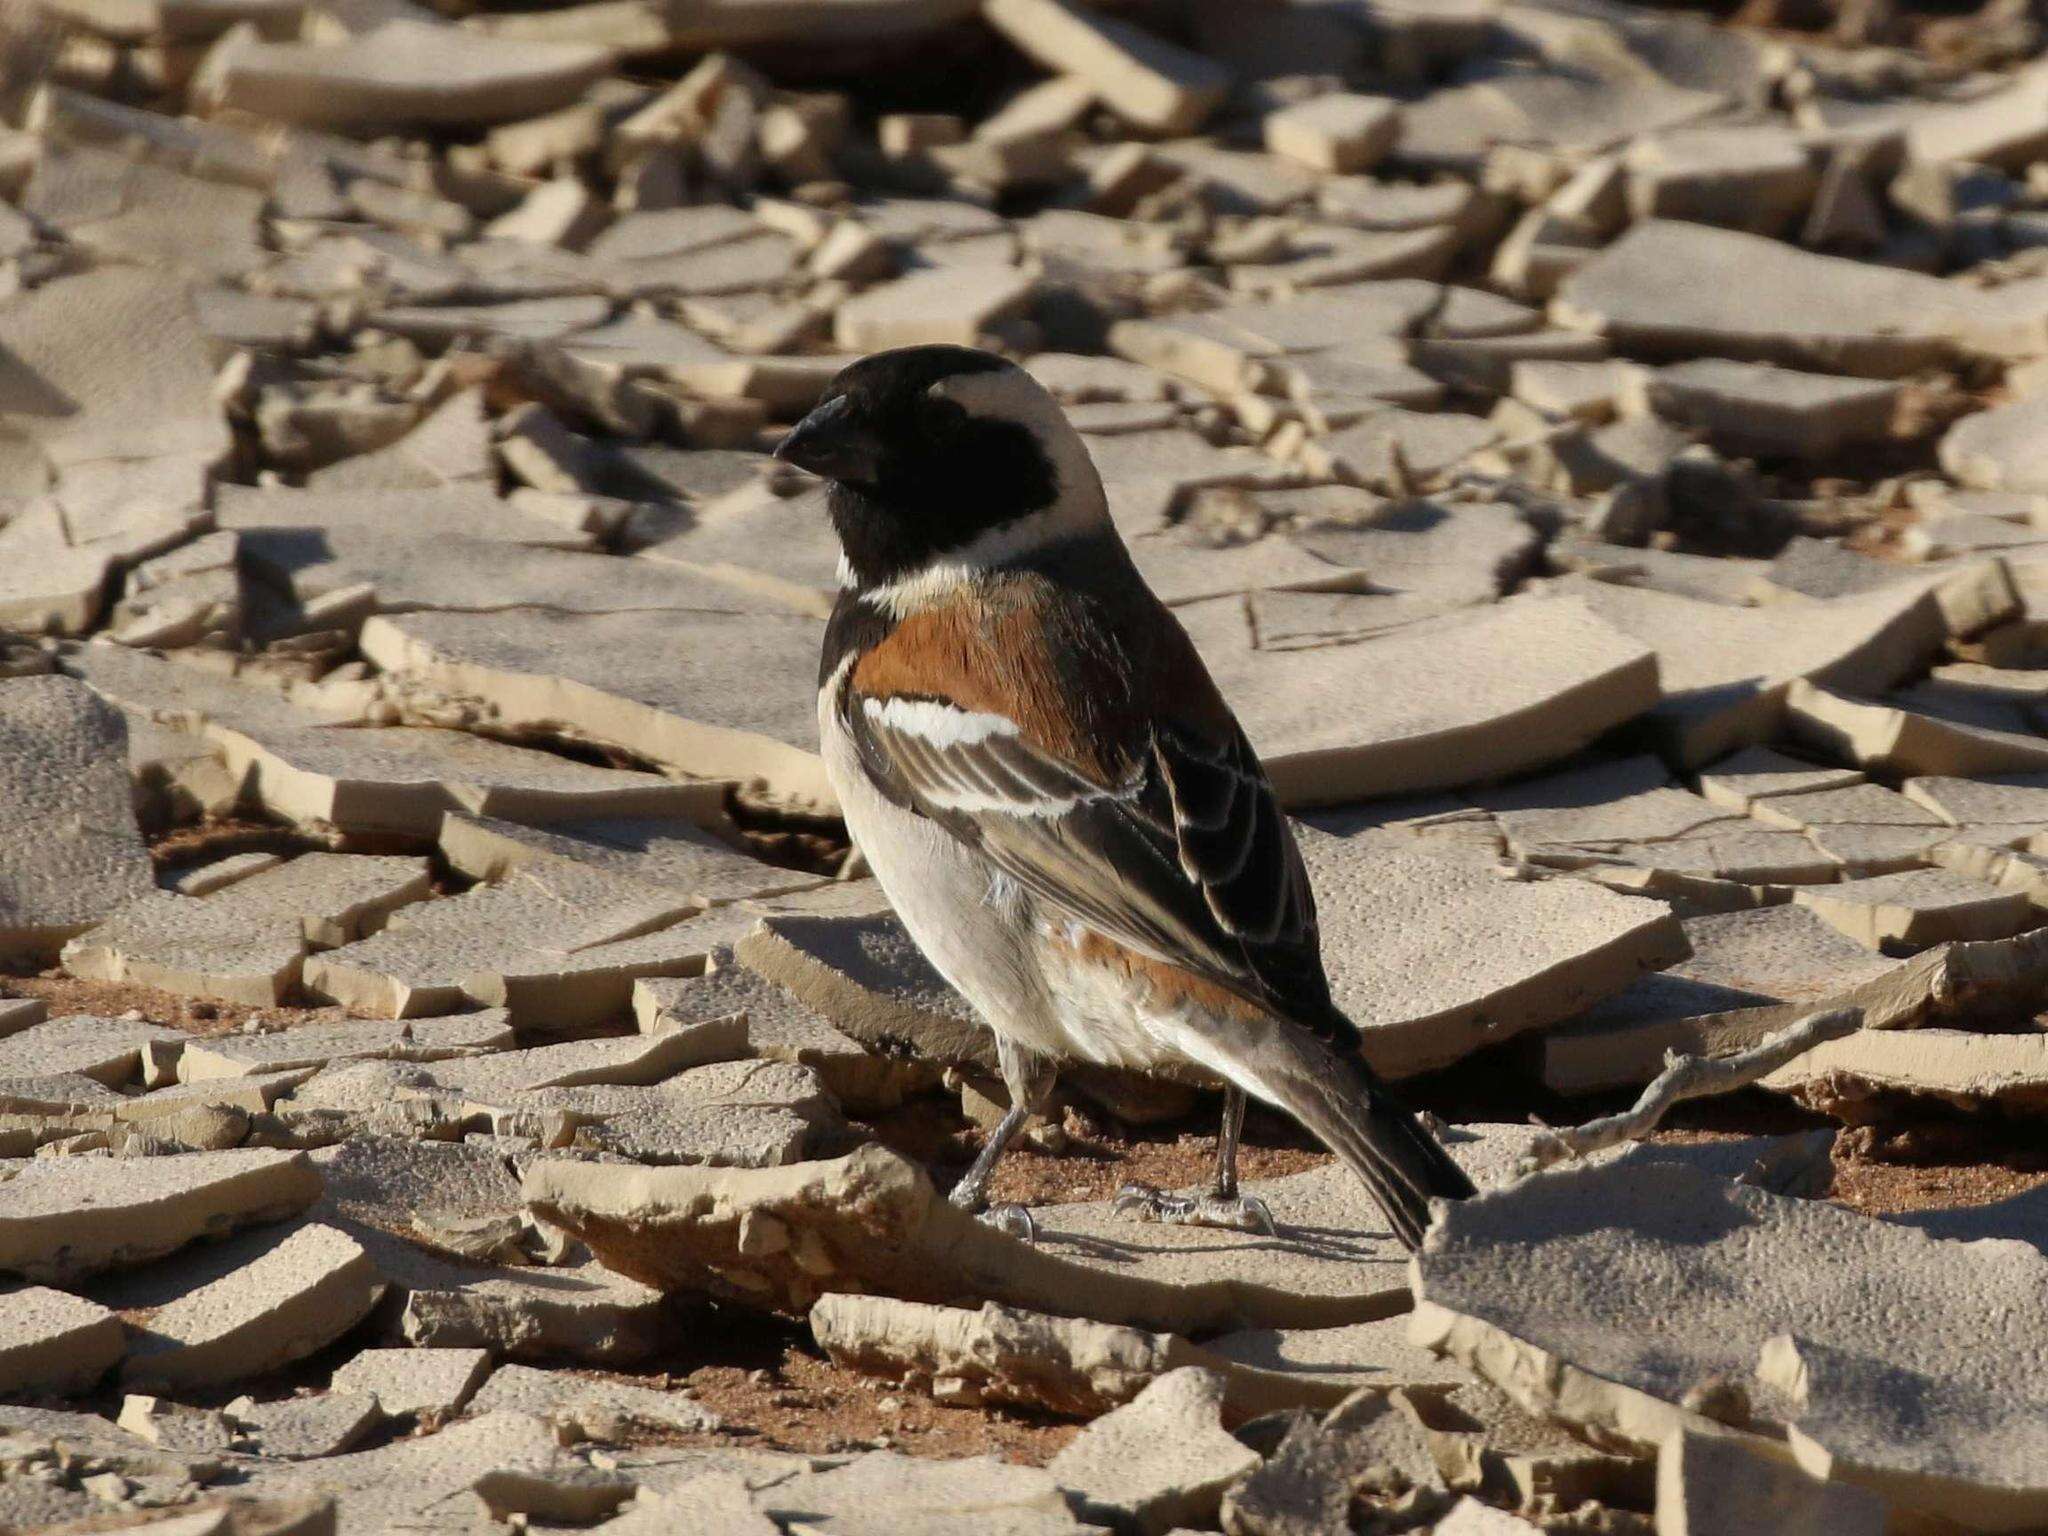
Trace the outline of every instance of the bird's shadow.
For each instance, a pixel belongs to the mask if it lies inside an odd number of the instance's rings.
[[[1163,1234],[1176,1229],[1155,1223],[1134,1222],[1130,1239],[1089,1232],[1040,1230],[1039,1247],[1104,1264],[1134,1265],[1152,1257],[1194,1257],[1220,1253],[1259,1252],[1306,1254],[1331,1262],[1362,1263],[1390,1261],[1383,1245],[1392,1240],[1392,1233],[1280,1223],[1276,1234],[1234,1233],[1215,1228],[1203,1229],[1224,1239],[1193,1249],[1165,1240]],[[1147,1226],[1162,1232],[1162,1239],[1146,1243],[1140,1235]]]

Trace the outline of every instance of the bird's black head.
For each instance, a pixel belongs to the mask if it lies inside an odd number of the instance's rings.
[[[826,501],[853,576],[864,587],[884,585],[926,568],[937,556],[966,549],[984,536],[1056,510],[1074,496],[1100,501],[1100,487],[1079,440],[1050,396],[1020,368],[989,352],[957,346],[918,346],[877,353],[847,367],[832,382],[819,405],[782,441],[775,456],[833,481]]]

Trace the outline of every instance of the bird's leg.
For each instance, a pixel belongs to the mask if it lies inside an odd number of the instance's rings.
[[[1226,1087],[1214,1184],[1207,1205],[1208,1211],[1228,1217],[1222,1224],[1269,1235],[1275,1234],[1276,1224],[1265,1202],[1257,1196],[1242,1194],[1239,1188],[1236,1163],[1247,1105],[1246,1094],[1234,1085]]]
[[[1276,1227],[1269,1209],[1260,1197],[1242,1194],[1237,1183],[1236,1159],[1246,1107],[1246,1096],[1236,1085],[1228,1085],[1225,1092],[1215,1174],[1211,1190],[1205,1195],[1177,1196],[1147,1184],[1132,1182],[1121,1187],[1112,1204],[1116,1212],[1145,1220],[1171,1224],[1208,1226],[1274,1236]]]
[[[988,1224],[1028,1242],[1035,1240],[1035,1226],[1026,1207],[1011,1203],[987,1206],[987,1189],[1002,1154],[1031,1115],[1044,1107],[1056,1082],[1056,1073],[1039,1059],[998,1036],[998,1061],[1010,1102],[1010,1107],[986,1138],[985,1145],[947,1197],[955,1207],[979,1215]]]

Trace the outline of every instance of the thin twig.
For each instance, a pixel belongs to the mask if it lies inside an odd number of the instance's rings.
[[[1862,1024],[1862,1009],[1844,1008],[1810,1015],[1747,1050],[1720,1059],[1667,1053],[1665,1069],[1645,1090],[1632,1109],[1575,1127],[1544,1133],[1534,1141],[1518,1167],[1522,1174],[1534,1173],[1564,1160],[1582,1157],[1650,1134],[1673,1107],[1684,1100],[1721,1094],[1753,1084],[1816,1046],[1854,1033]]]

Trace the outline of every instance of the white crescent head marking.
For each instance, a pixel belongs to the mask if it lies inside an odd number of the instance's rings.
[[[1044,434],[1073,430],[1051,394],[1021,368],[1007,367],[995,371],[949,375],[930,386],[929,395],[952,402],[971,415],[986,419],[1010,421]]]

